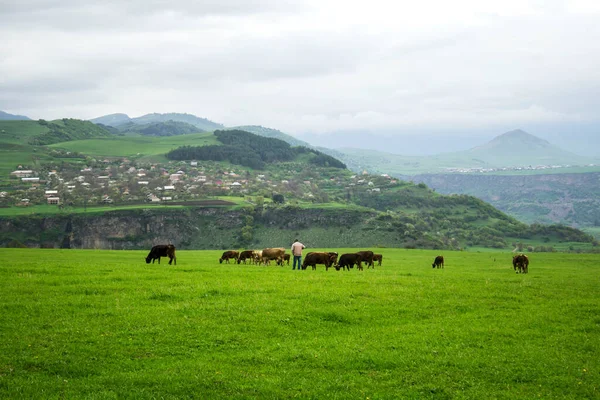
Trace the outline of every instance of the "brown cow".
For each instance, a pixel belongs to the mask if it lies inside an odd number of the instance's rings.
[[[374,268],[373,260],[373,256],[374,254],[372,251],[368,250],[366,251],[360,251],[356,253],[361,255],[362,262],[363,261],[367,263],[367,268],[372,267]],[[358,269],[362,269],[362,265],[360,265]]]
[[[278,261],[278,265],[283,265],[285,262],[289,267],[290,259],[290,254],[286,254],[288,253],[284,254],[283,259],[280,261]]]
[[[521,254],[513,256],[513,266],[514,270],[518,273],[528,273],[528,269],[529,261],[527,255]]]
[[[345,253],[340,256],[338,263],[334,266],[336,270],[342,269],[342,271],[345,267],[348,271],[356,264],[358,269],[362,271],[362,263],[361,265],[362,257],[359,253]]]
[[[443,256],[437,256],[434,260],[433,265],[432,263],[432,268],[444,268],[444,260]]]
[[[326,266],[326,270],[335,263],[334,259],[337,257],[337,253],[335,253],[335,256],[328,252],[309,252],[305,257],[302,266],[303,271],[310,265],[314,271],[316,268],[316,264],[322,264]]]
[[[378,266],[381,266],[382,264],[382,254],[374,254],[373,257],[373,262],[378,261]]]
[[[285,253],[285,249],[283,248],[266,248],[262,250],[262,260],[263,262],[271,260],[275,260],[279,264],[284,257]]]
[[[245,265],[246,263],[246,259],[254,260],[253,253],[255,252],[252,250],[246,250],[241,252],[240,252],[239,256],[237,259],[237,263],[239,264],[243,261]]]
[[[221,263],[225,260],[228,264],[229,262],[229,260],[232,259],[237,260],[239,256],[239,252],[237,251],[225,251],[222,255],[220,259],[219,258],[219,263]]]
[[[174,260],[174,265],[176,265],[175,245],[170,244],[168,245],[157,245],[152,247],[149,254],[146,258],[146,262],[148,265],[151,261],[153,264],[155,260],[158,259],[158,264],[160,264],[160,257],[170,257],[169,266]]]

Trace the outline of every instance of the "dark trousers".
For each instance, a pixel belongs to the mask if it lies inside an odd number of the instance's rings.
[[[293,270],[297,269],[296,268],[296,263],[298,266],[298,270],[301,270],[302,260],[302,256],[293,256]]]

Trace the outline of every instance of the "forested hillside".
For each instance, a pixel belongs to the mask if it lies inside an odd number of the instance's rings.
[[[283,140],[255,135],[248,132],[237,130],[214,131],[215,136],[224,145],[218,146],[184,146],[171,151],[166,155],[169,160],[201,160],[224,161],[257,169],[264,169],[266,164],[283,161],[291,161],[302,155],[308,155],[307,162],[311,164],[345,169],[346,167],[342,162],[316,150],[303,147],[293,147]]]

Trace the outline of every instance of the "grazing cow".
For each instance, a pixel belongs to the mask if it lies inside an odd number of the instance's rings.
[[[336,270],[342,269],[342,271],[345,267],[348,271],[356,264],[358,269],[361,270],[363,269],[361,264],[362,260],[362,256],[358,253],[345,253],[340,256],[338,263],[334,266]]]
[[[382,254],[374,254],[373,257],[373,262],[378,261],[378,266],[381,266],[382,264]]]
[[[262,260],[263,262],[271,260],[275,260],[278,264],[280,264],[284,257],[285,253],[285,249],[283,248],[266,248],[262,250]]]
[[[286,254],[288,253],[284,254],[283,259],[277,261],[277,264],[281,266],[286,262],[289,267],[290,257],[291,259],[290,254]]]
[[[219,258],[219,263],[221,263],[224,261],[226,261],[226,263],[229,263],[229,260],[232,259],[237,260],[239,256],[239,252],[237,251],[225,251],[222,255],[220,259]]]
[[[252,250],[246,250],[241,252],[240,252],[239,256],[237,260],[238,265],[239,264],[243,261],[245,265],[246,263],[246,259],[254,260],[253,253],[255,252]]]
[[[316,268],[316,264],[322,264],[326,266],[326,270],[335,263],[335,258],[337,258],[337,253],[334,255],[328,252],[309,252],[305,257],[302,266],[303,271],[310,265],[314,271]]]
[[[444,260],[443,256],[437,256],[434,261],[432,265],[432,268],[444,268]]]
[[[148,265],[151,261],[153,264],[155,260],[158,259],[158,264],[160,264],[160,257],[170,257],[169,266],[173,261],[175,266],[176,264],[175,246],[171,244],[167,245],[159,245],[153,246],[150,252],[146,258],[146,262]]]
[[[361,260],[367,264],[367,268],[372,267],[374,268],[373,259],[374,254],[372,251],[369,250],[365,251],[360,251],[356,253],[361,255]],[[358,269],[362,269],[362,265],[360,265]]]
[[[513,266],[514,270],[518,273],[528,273],[528,269],[529,261],[527,255],[521,254],[513,256]]]

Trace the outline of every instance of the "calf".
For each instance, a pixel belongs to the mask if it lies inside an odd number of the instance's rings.
[[[444,268],[444,260],[443,256],[437,256],[434,261],[432,265],[432,268]]]
[[[149,254],[146,258],[146,262],[148,265],[151,261],[153,263],[157,258],[160,265],[160,257],[169,257],[170,260],[168,264],[171,265],[173,261],[175,266],[176,264],[175,246],[171,244],[167,245],[157,245],[152,247]]]
[[[373,262],[378,261],[378,266],[381,266],[382,264],[382,254],[374,254],[373,257]]]

